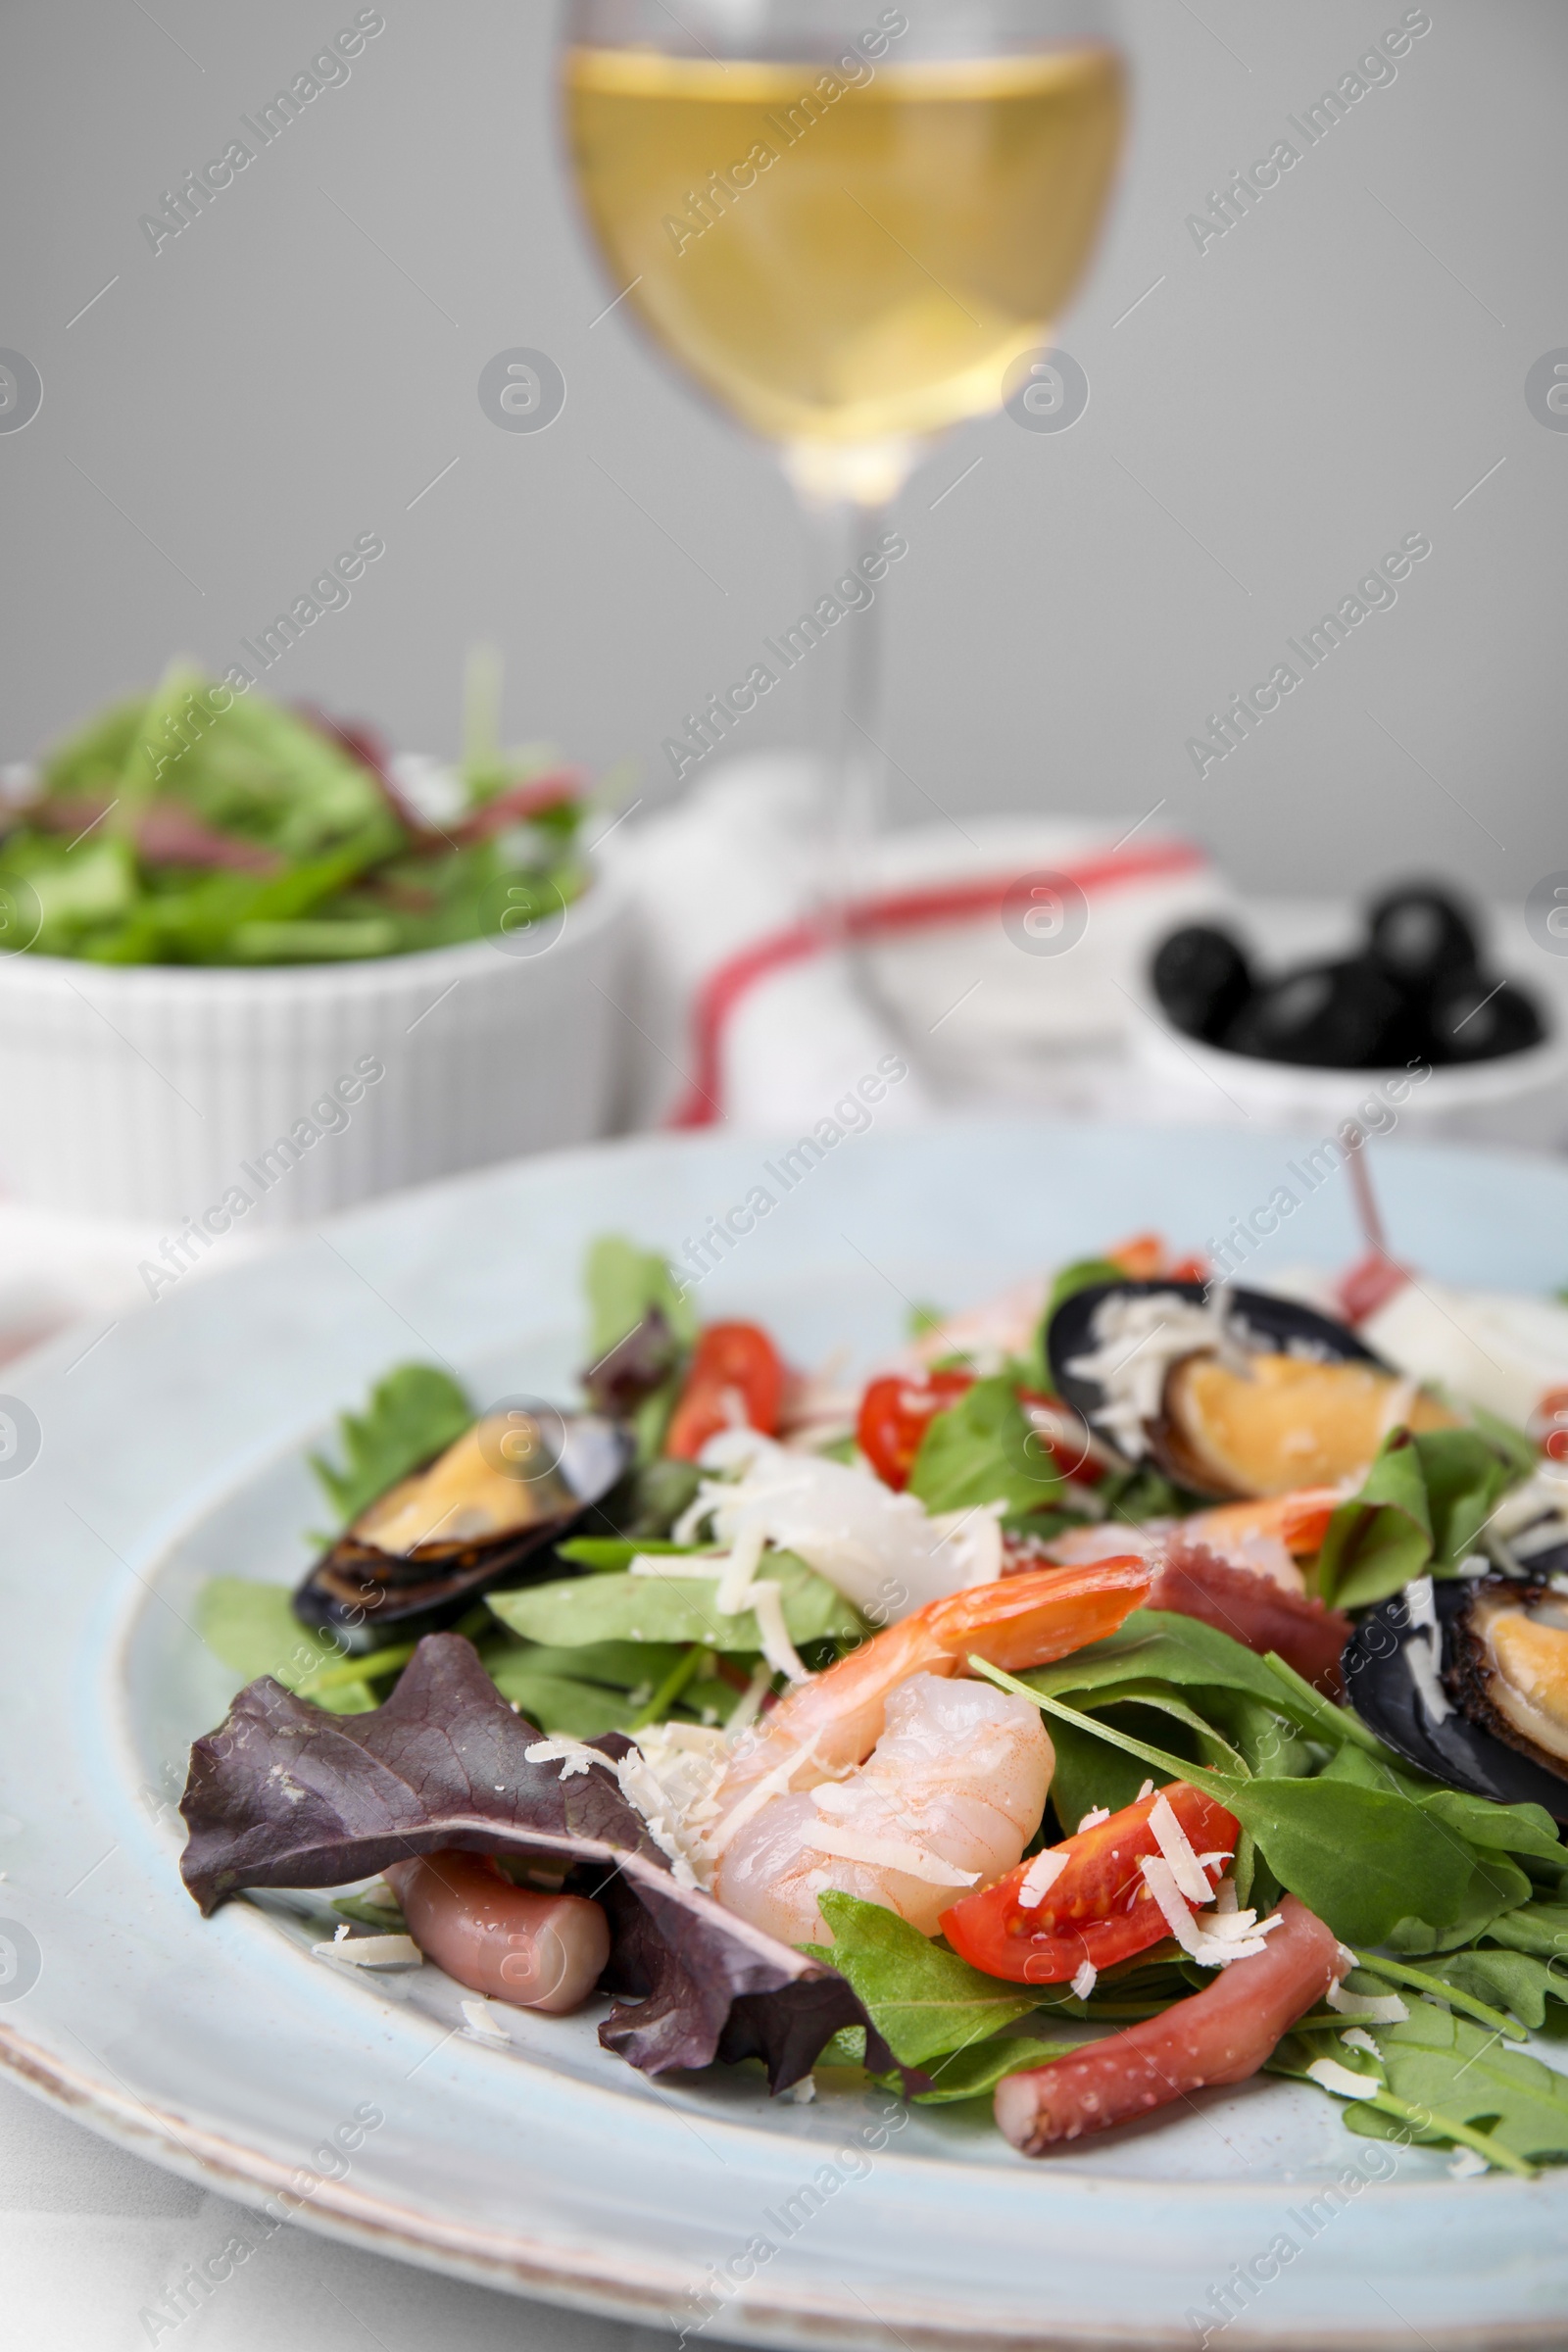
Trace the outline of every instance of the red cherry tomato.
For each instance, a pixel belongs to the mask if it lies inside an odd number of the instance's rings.
[[[1036,1908],[1020,1907],[1018,1890],[1036,1855],[990,1886],[961,1899],[941,1917],[940,1930],[963,1960],[993,1976],[1015,1982],[1044,1984],[1068,1982],[1088,1960],[1099,1971],[1152,1947],[1170,1933],[1139,1868],[1141,1857],[1160,1851],[1148,1819],[1157,1795],[1164,1794],[1196,1853],[1235,1852],[1240,1825],[1227,1810],[1190,1784],[1175,1783],[1052,1848],[1066,1863]],[[1218,1882],[1223,1863],[1204,1866],[1211,1886]]]
[[[734,1322],[711,1325],[702,1332],[664,1443],[666,1456],[694,1461],[710,1438],[739,1422],[771,1436],[779,1426],[784,1377],[783,1361],[768,1335],[754,1323]]]
[[[912,1377],[896,1375],[880,1377],[869,1384],[861,1400],[857,1430],[858,1446],[879,1478],[897,1491],[906,1488],[928,1424],[938,1412],[950,1408],[974,1383],[973,1373],[951,1369]]]

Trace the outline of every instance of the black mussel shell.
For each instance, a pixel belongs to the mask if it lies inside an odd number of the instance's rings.
[[[1434,1064],[1471,1064],[1525,1051],[1544,1042],[1545,1027],[1535,1000],[1523,988],[1510,981],[1496,983],[1484,973],[1473,973],[1441,985],[1433,998],[1430,1011],[1428,1052]]]
[[[1424,1029],[1403,989],[1368,955],[1301,967],[1256,989],[1219,1040],[1227,1050],[1253,1057],[1311,1067],[1349,1069],[1394,1067],[1407,1062],[1421,1048]]]
[[[1201,1042],[1216,1042],[1240,1013],[1253,990],[1253,977],[1244,950],[1228,932],[1209,925],[1189,925],[1171,934],[1156,951],[1151,969],[1151,985],[1163,1012],[1179,1031]]]
[[[1473,922],[1464,907],[1440,885],[1412,884],[1392,889],[1375,900],[1367,910],[1368,952],[1399,987],[1427,999],[1442,982],[1457,980],[1477,971],[1480,952]]]
[[[1465,1711],[1466,1697],[1440,1723],[1432,1722],[1404,1652],[1410,1642],[1427,1642],[1427,1632],[1412,1628],[1402,1594],[1380,1604],[1359,1624],[1341,1660],[1348,1699],[1358,1717],[1395,1752],[1437,1781],[1503,1804],[1533,1803],[1544,1807],[1562,1827],[1568,1827],[1568,1780],[1500,1739]],[[1435,1584],[1436,1613],[1442,1638],[1441,1680],[1459,1669],[1464,1621],[1476,1588],[1468,1579]],[[1534,1589],[1521,1584],[1513,1589],[1523,1600]],[[1502,1580],[1486,1580],[1490,1589]]]
[[[367,1539],[365,1529],[390,1497],[377,1497],[314,1566],[292,1597],[295,1616],[313,1629],[331,1630],[357,1653],[454,1624],[475,1600],[574,1530],[589,1510],[610,1494],[630,1467],[635,1442],[625,1426],[598,1415],[549,1415],[548,1467],[512,1472],[513,1452],[498,1447],[509,1466],[501,1472],[528,1489],[526,1523],[471,1540],[421,1542],[406,1552],[387,1551]],[[389,1490],[391,1496],[422,1480],[455,1449],[449,1447]],[[503,1469],[492,1451],[484,1456],[493,1469]]]
[[[1391,1368],[1346,1325],[1286,1298],[1247,1289],[1154,1279],[1089,1285],[1067,1297],[1052,1317],[1045,1338],[1054,1391],[1079,1413],[1099,1437],[1104,1434],[1099,1415],[1104,1399],[1098,1384],[1069,1370],[1071,1363],[1095,1350],[1094,1322],[1102,1301],[1115,1294],[1133,1297],[1172,1296],[1196,1305],[1224,1302],[1227,1323],[1238,1341],[1251,1352],[1309,1352],[1324,1360],[1365,1362],[1386,1370]],[[1139,1459],[1157,1459],[1153,1446],[1147,1446]]]

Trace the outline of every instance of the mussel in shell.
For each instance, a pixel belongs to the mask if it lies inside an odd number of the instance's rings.
[[[1493,1577],[1472,1586],[1467,1606],[1456,1614],[1451,1626],[1451,1659],[1445,1671],[1445,1689],[1466,1718],[1568,1782],[1568,1597],[1551,1587]]]
[[[1402,1423],[1416,1430],[1455,1425],[1456,1417],[1445,1404],[1384,1364],[1348,1327],[1288,1298],[1244,1289],[1209,1289],[1200,1283],[1131,1282],[1095,1284],[1068,1297],[1051,1321],[1048,1348],[1055,1391],[1128,1462],[1151,1461],[1193,1494],[1223,1500],[1261,1497],[1360,1477],[1392,1428]]]
[[[1561,1825],[1568,1825],[1568,1597],[1547,1587],[1500,1576],[1441,1582],[1429,1591],[1421,1583],[1379,1606],[1360,1623],[1343,1656],[1348,1700],[1362,1719],[1393,1750],[1436,1780],[1500,1803],[1541,1805]]]
[[[625,1426],[605,1418],[511,1405],[484,1416],[443,1452],[399,1481],[367,1507],[312,1569],[294,1595],[294,1613],[309,1626],[333,1630],[357,1651],[437,1629],[458,1619],[471,1602],[516,1570],[531,1555],[558,1541],[615,1486],[630,1465],[634,1443]]]

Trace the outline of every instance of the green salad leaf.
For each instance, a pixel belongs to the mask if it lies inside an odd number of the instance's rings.
[[[1452,2119],[1480,2132],[1515,2157],[1528,2161],[1568,2157],[1568,2078],[1467,2019],[1423,1998],[1411,2003],[1406,2021],[1372,2029],[1390,2090],[1408,2106],[1432,2111],[1436,2136],[1444,2136],[1441,2119]]]
[[[489,1608],[513,1632],[561,1648],[602,1642],[701,1643],[727,1654],[760,1653],[762,1634],[751,1609],[723,1617],[715,1610],[716,1579],[604,1573],[489,1594]],[[835,1589],[792,1553],[769,1550],[760,1564],[759,1576],[779,1583],[786,1629],[796,1646],[823,1641],[854,1641],[864,1635],[862,1622]]]
[[[1012,1985],[980,1972],[888,1909],[844,1892],[829,1890],[818,1896],[818,1907],[832,1934],[832,1945],[802,1947],[845,1974],[902,2065],[929,2070],[931,2061],[966,2048],[1040,2006],[1040,1990]]]
[[[339,1465],[314,1454],[310,1464],[343,1524],[351,1522],[393,1484],[445,1449],[474,1422],[476,1409],[461,1385],[437,1367],[415,1363],[399,1366],[374,1387],[364,1414],[342,1413],[337,1426],[344,1459]]]
[[[176,662],[152,690],[102,710],[42,760],[36,792],[15,808],[0,851],[0,884],[32,892],[42,919],[30,946],[42,953],[111,963],[256,964],[359,959],[440,947],[559,914],[591,878],[575,843],[585,807],[575,782],[539,754],[500,754],[462,772],[463,805],[439,824],[427,823],[391,788],[372,738],[213,680]]]
[[[1053,1459],[1029,1425],[1009,1377],[1001,1375],[977,1381],[953,1406],[934,1415],[925,1429],[908,1482],[908,1490],[934,1515],[1001,1502],[1009,1512],[1048,1507],[1063,1490]]]
[[[662,1253],[644,1250],[621,1235],[608,1235],[597,1238],[589,1248],[584,1274],[589,1312],[588,1348],[591,1360],[597,1361],[630,1334],[652,1308],[659,1308],[678,1338],[689,1343],[697,1334],[696,1302],[677,1283]]]
[[[1471,1548],[1501,1495],[1520,1474],[1517,1464],[1474,1427],[1414,1434],[1396,1429],[1372,1464],[1360,1492],[1334,1512],[1313,1572],[1313,1587],[1330,1605],[1358,1610],[1390,1597],[1420,1574],[1452,1575]]]
[[[365,1662],[345,1659],[343,1650],[298,1621],[292,1611],[289,1589],[237,1578],[210,1578],[197,1598],[197,1629],[209,1649],[245,1684],[267,1675],[333,1713],[362,1713],[377,1705],[386,1686],[364,1671]],[[375,1664],[386,1673],[392,1652]]]

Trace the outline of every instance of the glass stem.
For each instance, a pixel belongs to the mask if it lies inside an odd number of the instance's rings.
[[[813,647],[815,722],[810,734],[820,766],[820,902],[828,923],[846,945],[845,908],[871,888],[871,847],[882,825],[886,761],[882,749],[883,624],[881,583],[865,576],[865,560],[879,561],[877,551],[886,526],[887,508],[846,500],[806,503],[811,562],[808,609],[825,634]],[[840,606],[840,618],[827,619],[825,598]]]

